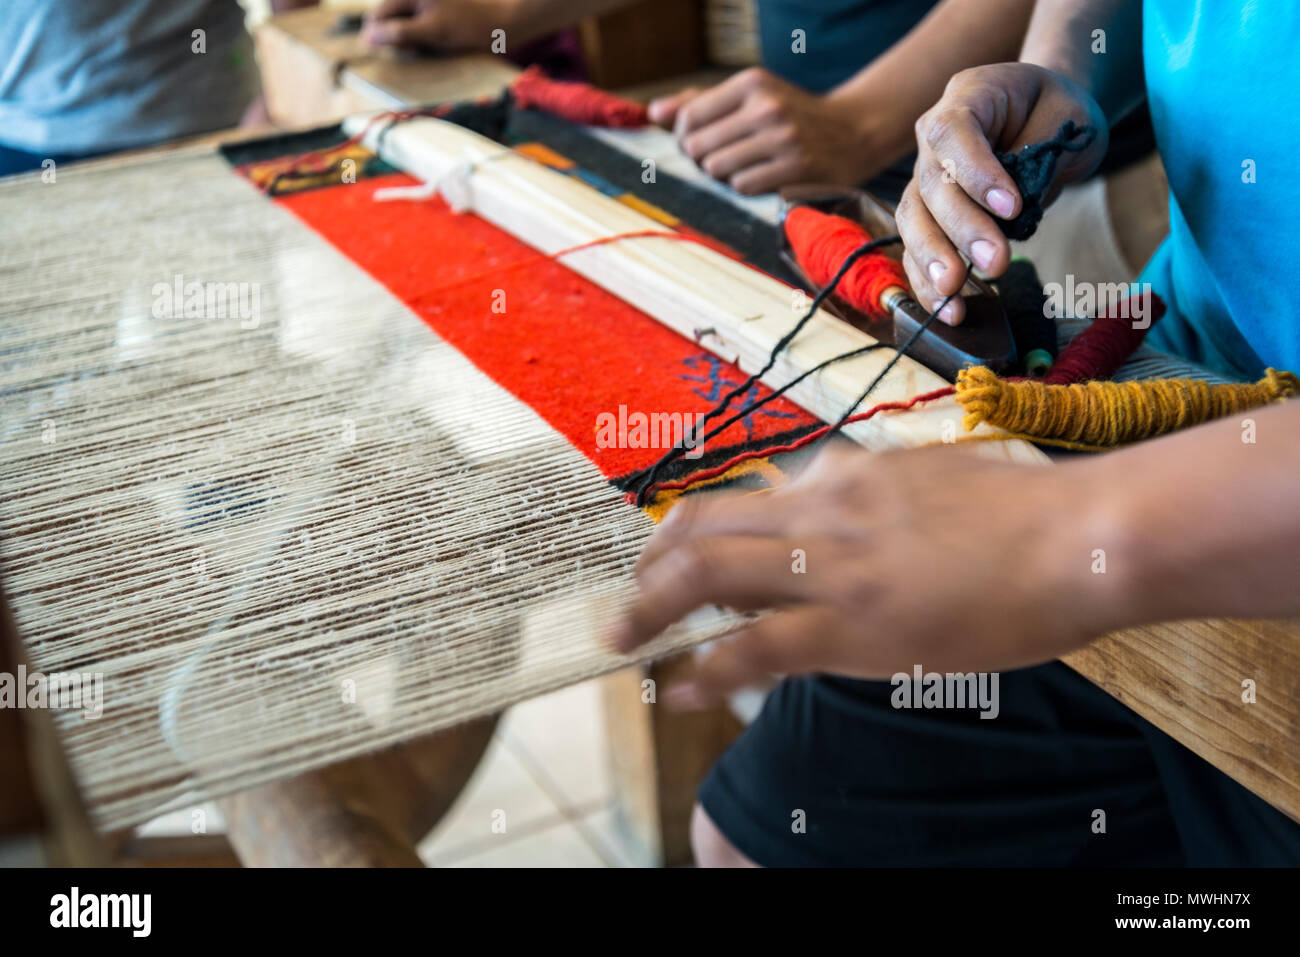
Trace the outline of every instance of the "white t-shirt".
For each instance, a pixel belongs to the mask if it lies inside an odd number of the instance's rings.
[[[251,41],[243,25],[243,11],[235,0],[1,0],[0,5],[0,144],[35,153],[87,153],[135,147],[235,125],[259,89]]]

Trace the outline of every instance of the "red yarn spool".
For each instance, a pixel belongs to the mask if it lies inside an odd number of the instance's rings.
[[[1165,314],[1166,306],[1159,296],[1149,292],[1143,292],[1134,295],[1097,318],[1073,339],[1057,359],[1042,381],[1047,384],[1062,384],[1109,379],[1140,345],[1151,326]],[[1134,327],[1133,318],[1137,313],[1133,307],[1145,296],[1151,297],[1142,314],[1150,319],[1141,327]]]
[[[649,125],[649,117],[645,106],[603,91],[584,83],[552,80],[535,64],[514,80],[510,88],[516,104],[521,108],[534,108],[577,123],[604,127],[633,128]]]
[[[824,288],[849,256],[872,237],[857,222],[805,206],[795,206],[788,211],[784,223],[785,232],[796,261],[810,281],[820,288]],[[872,251],[853,264],[837,285],[835,294],[859,311],[875,319],[886,319],[890,314],[881,301],[883,294],[893,286],[908,290],[906,275],[902,265],[882,252]]]

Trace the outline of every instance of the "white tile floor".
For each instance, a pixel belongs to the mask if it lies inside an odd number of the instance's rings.
[[[578,867],[645,866],[651,863],[626,835],[614,805],[599,685],[593,680],[518,705],[503,716],[479,767],[445,818],[417,848],[422,859],[431,866],[478,867]],[[189,833],[192,813],[184,810],[143,826],[142,834]],[[214,833],[222,831],[220,817],[210,804],[206,807],[208,830]]]
[[[420,856],[431,866],[635,866],[644,863],[620,828],[614,805],[598,682],[586,682],[516,706],[503,717],[480,766],[445,819],[419,847]]]

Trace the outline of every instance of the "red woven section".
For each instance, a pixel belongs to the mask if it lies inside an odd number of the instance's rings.
[[[872,238],[861,226],[845,218],[824,213],[810,207],[797,206],[790,209],[785,220],[785,232],[796,260],[810,280],[819,287],[825,287],[850,254]],[[852,266],[837,286],[835,294],[861,312],[878,319],[889,318],[879,300],[889,287],[909,288],[903,265],[880,251],[866,255]]]
[[[664,448],[599,448],[596,439],[597,418],[602,412],[617,416],[621,404],[628,413],[704,413],[727,387],[744,381],[741,372],[555,261],[538,261],[536,251],[472,214],[456,215],[441,200],[375,203],[371,196],[376,189],[415,182],[401,173],[286,196],[276,199],[379,281],[485,373],[535,410],[612,479],[646,467],[662,456]],[[766,439],[816,421],[794,405],[779,399],[711,441],[706,451]],[[504,293],[505,313],[493,312],[495,290]],[[528,268],[508,268],[525,261]]]
[[[522,108],[535,108],[577,123],[606,127],[635,128],[647,125],[649,121],[646,107],[598,89],[588,84],[576,82],[563,82],[550,79],[537,65],[529,68],[512,82],[510,89],[517,105]]]

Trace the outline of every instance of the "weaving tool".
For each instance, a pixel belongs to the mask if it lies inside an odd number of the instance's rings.
[[[1012,367],[1017,359],[1016,346],[999,295],[979,277],[970,274],[961,292],[967,307],[967,318],[958,327],[936,322],[923,328],[928,313],[903,286],[890,287],[881,297],[881,305],[890,318],[882,321],[867,315],[834,292],[826,304],[827,310],[871,334],[876,339],[899,346],[921,330],[907,353],[950,382],[963,367],[984,366],[1000,373]],[[897,225],[890,209],[865,190],[810,185],[785,188],[781,193],[785,206],[783,218],[795,207],[806,206],[859,223],[870,237],[878,238],[897,235]],[[807,275],[783,230],[782,258],[813,292],[820,292],[822,287]],[[901,261],[900,245],[882,248],[881,254]]]
[[[421,181],[447,187],[478,216],[514,234],[542,253],[552,253],[612,236],[655,230],[657,224],[647,216],[475,133],[432,118],[419,117],[385,128],[367,128],[369,117],[355,117],[343,123],[348,134],[365,133],[365,142],[389,162]],[[565,265],[748,372],[761,368],[773,344],[790,328],[801,307],[785,284],[755,271],[719,252],[698,245],[641,238],[594,247],[565,257]],[[892,361],[893,352],[885,350],[832,365],[789,392],[791,399],[825,421],[834,421],[865,383]],[[821,362],[878,340],[823,311],[777,360],[769,379],[779,385]],[[845,434],[871,448],[903,448],[937,440],[952,413],[949,406],[847,426]],[[920,362],[905,357],[880,386],[880,399],[905,398],[943,386],[943,380]],[[1012,442],[1004,452],[990,452],[995,457],[1027,462],[1045,461],[1033,448]]]

